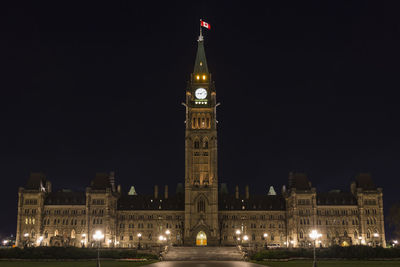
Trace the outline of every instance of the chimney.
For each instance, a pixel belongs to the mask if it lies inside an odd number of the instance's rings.
[[[248,199],[249,199],[249,187],[247,184],[245,187],[245,198]]]
[[[238,199],[239,199],[239,187],[240,186],[236,185],[235,190],[235,198]]]
[[[158,185],[155,185],[154,188],[154,198],[157,199],[158,199]]]
[[[165,185],[165,189],[164,198],[167,199],[168,199],[168,185]]]

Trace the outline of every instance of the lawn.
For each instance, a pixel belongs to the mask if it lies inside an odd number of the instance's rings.
[[[400,267],[400,261],[359,261],[355,260],[353,261],[349,260],[337,261],[322,261],[322,260],[317,263],[318,267],[357,267]],[[312,261],[302,260],[294,260],[292,261],[283,262],[265,261],[253,261],[255,263],[272,267],[312,267]]]
[[[73,266],[74,267],[96,267],[96,261],[49,261],[45,262],[41,261],[0,261],[0,266],[3,267],[69,267]],[[155,262],[156,261],[138,262],[133,262],[121,261],[110,260],[106,261],[101,261],[101,267],[133,267],[147,265]]]

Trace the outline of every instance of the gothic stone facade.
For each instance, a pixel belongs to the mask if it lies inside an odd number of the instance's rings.
[[[153,195],[122,194],[120,186],[115,186],[114,174],[97,174],[85,192],[73,192],[65,190],[52,193],[51,184],[42,173],[32,173],[25,187],[18,190],[17,246],[94,246],[93,234],[99,230],[105,235],[101,242],[103,247],[118,247],[157,246],[161,244],[194,245],[231,245],[243,243],[255,246],[308,247],[311,243],[309,236],[311,229],[316,229],[321,233],[320,246],[361,244],[385,246],[382,189],[375,186],[370,176],[366,174],[360,174],[351,185],[349,192],[332,191],[327,193],[317,192],[304,174],[290,173],[287,186],[283,186],[281,194],[250,195],[248,185],[241,195],[237,186],[234,194],[229,195],[225,183],[218,186],[217,163],[217,146],[216,89],[207,65],[203,37],[200,35],[194,69],[186,90],[185,173],[185,183],[177,188],[176,193],[169,195],[168,186],[161,195],[156,185]]]

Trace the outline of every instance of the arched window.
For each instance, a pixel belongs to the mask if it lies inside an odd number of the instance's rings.
[[[203,143],[203,147],[204,149],[208,149],[208,141],[206,138]]]
[[[197,204],[197,211],[200,212],[205,212],[205,201],[202,199],[200,199]]]
[[[194,143],[194,147],[195,149],[199,149],[200,148],[200,144],[199,140],[195,140]]]
[[[252,240],[255,241],[256,237],[254,233],[252,235]]]
[[[370,238],[371,236],[370,230],[368,230],[367,233],[367,238]]]
[[[354,238],[357,239],[358,238],[358,234],[357,231],[354,231]]]
[[[299,234],[300,239],[304,238],[303,237],[303,232],[301,230]]]
[[[45,231],[44,238],[48,238],[48,231]]]
[[[348,237],[348,235],[347,231],[344,231],[344,237]]]
[[[58,230],[56,229],[54,233],[54,236],[58,236],[59,234]]]

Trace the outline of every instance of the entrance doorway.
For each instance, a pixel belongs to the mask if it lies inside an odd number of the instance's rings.
[[[207,246],[207,238],[206,234],[202,231],[199,231],[196,238],[196,245],[199,246]]]

